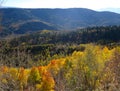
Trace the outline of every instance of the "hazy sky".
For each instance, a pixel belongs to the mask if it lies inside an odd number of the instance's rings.
[[[17,7],[28,8],[87,8],[95,10],[98,10],[104,8],[120,8],[120,0],[6,0],[6,2],[4,2],[3,6]]]

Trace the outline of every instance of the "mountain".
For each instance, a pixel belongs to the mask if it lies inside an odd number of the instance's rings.
[[[120,23],[120,14],[115,13],[111,12],[99,12],[87,9],[82,8],[78,8],[62,9],[33,9],[9,8],[1,8],[1,13],[2,19],[1,24],[2,22],[2,32],[6,32],[5,31],[9,32],[13,32],[19,34],[19,33],[21,34],[29,32],[33,32],[46,29],[51,30],[70,30],[79,28],[83,27],[100,26],[115,25],[119,25]]]
[[[6,9],[1,9],[1,14],[2,20],[1,18],[2,28],[2,32],[6,31],[9,32],[14,33],[12,32],[19,34],[21,34],[29,32],[33,32],[46,29],[51,30],[57,30],[56,26],[53,25],[47,22],[43,21],[42,21],[35,16],[26,9],[9,8],[8,8],[4,8]]]
[[[120,14],[120,8],[101,8],[103,9],[99,9],[99,11],[106,11],[115,12]]]

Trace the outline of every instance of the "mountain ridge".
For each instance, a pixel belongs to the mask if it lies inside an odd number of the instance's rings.
[[[99,9],[99,11],[108,11],[116,13],[119,13],[120,15],[120,8],[101,8],[103,9]]]
[[[27,8],[29,9],[23,8],[1,8],[2,20],[3,31],[6,30],[11,32],[11,31],[15,33],[20,33],[22,34],[28,32],[33,32],[46,29],[51,30],[72,30],[77,29],[83,27],[101,26],[115,25],[119,25],[120,23],[120,14],[115,13],[111,12],[100,12],[88,9],[82,8],[70,8],[66,9],[54,8],[56,9],[40,8],[35,9]],[[21,24],[20,26],[17,26],[17,28],[15,28],[12,26],[18,25]],[[28,23],[27,21],[32,21]],[[29,25],[30,23],[30,27]]]

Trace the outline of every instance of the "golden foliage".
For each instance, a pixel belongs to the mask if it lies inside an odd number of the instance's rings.
[[[62,87],[62,89],[64,88],[64,90],[68,87],[77,91],[82,91],[102,89],[103,85],[104,84],[105,84],[113,78],[110,77],[114,76],[113,72],[111,70],[108,66],[105,65],[109,62],[110,62],[111,58],[114,58],[113,54],[115,50],[115,49],[110,50],[106,47],[103,48],[99,46],[89,45],[87,45],[85,51],[81,52],[82,51],[74,51],[72,55],[71,56],[67,56],[63,58],[56,59],[51,61],[50,62],[48,65],[44,66],[33,67],[28,69],[20,68],[11,68],[4,66],[3,65],[0,69],[1,70],[0,75],[0,79],[3,84],[7,84],[9,79],[11,79],[17,82],[18,81],[19,88],[25,90],[25,89],[29,89],[31,88],[35,90],[33,91],[54,91],[58,87]],[[10,76],[9,78],[6,78],[2,76],[6,74]],[[59,80],[63,82],[58,82]],[[55,86],[58,85],[60,86]],[[63,85],[64,83],[64,86]]]

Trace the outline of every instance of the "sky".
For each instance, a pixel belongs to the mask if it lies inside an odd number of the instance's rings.
[[[115,9],[113,10],[118,9],[120,9],[120,0],[5,0],[5,3],[4,1],[3,6],[12,7],[28,8],[86,8],[94,10],[102,10],[107,9],[105,10],[109,9],[110,10]]]

